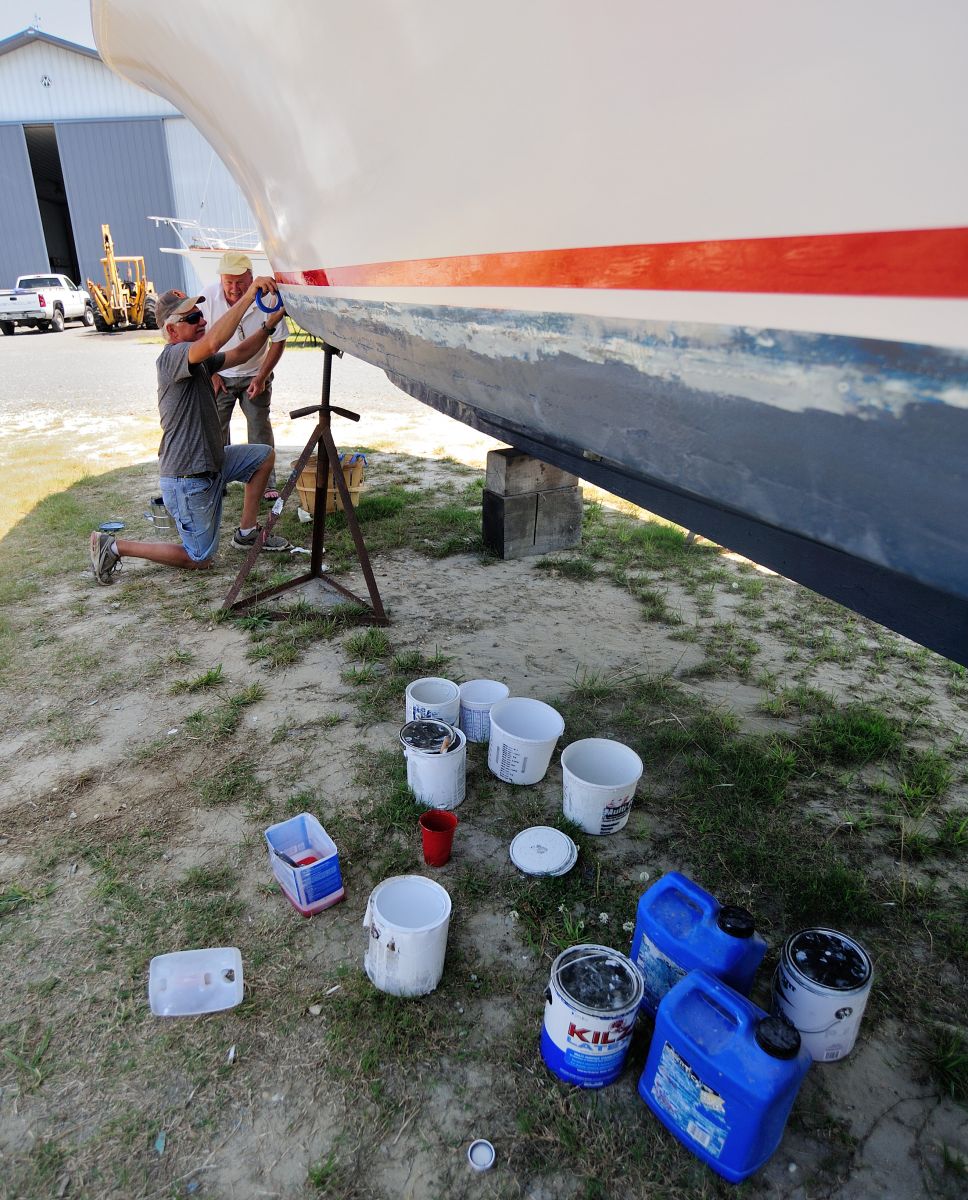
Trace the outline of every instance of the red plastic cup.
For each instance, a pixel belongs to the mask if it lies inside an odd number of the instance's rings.
[[[431,809],[422,813],[418,819],[421,827],[424,859],[427,865],[437,867],[445,865],[450,859],[454,834],[458,823],[456,815],[451,811]]]

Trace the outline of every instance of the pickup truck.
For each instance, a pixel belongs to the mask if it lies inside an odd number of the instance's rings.
[[[19,276],[13,290],[0,291],[0,332],[6,336],[12,336],[17,325],[54,332],[62,332],[67,320],[81,320],[87,327],[94,324],[93,304],[89,292],[80,288],[64,275],[38,274]]]

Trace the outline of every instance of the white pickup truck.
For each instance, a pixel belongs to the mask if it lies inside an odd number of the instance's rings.
[[[93,304],[89,293],[75,284],[65,275],[37,274],[18,277],[14,290],[0,291],[0,332],[6,336],[12,336],[17,326],[21,326],[61,333],[67,320],[81,320],[87,327],[94,324]]]

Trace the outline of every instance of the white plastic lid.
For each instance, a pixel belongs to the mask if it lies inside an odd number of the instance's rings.
[[[493,1145],[485,1139],[477,1139],[470,1144],[467,1153],[468,1162],[475,1171],[485,1171],[491,1168],[495,1162],[496,1154]]]
[[[152,958],[149,969],[149,1002],[152,1013],[157,1016],[188,1016],[219,1011],[236,1006],[243,997],[243,975],[241,954],[237,947],[216,947],[170,953]]]
[[[577,846],[569,836],[552,827],[537,826],[528,828],[516,835],[510,845],[510,859],[518,869],[530,875],[553,875],[564,874],[574,865],[578,855]]]

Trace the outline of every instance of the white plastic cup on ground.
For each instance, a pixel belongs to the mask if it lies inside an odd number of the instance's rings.
[[[643,762],[635,751],[619,742],[602,738],[589,738],[574,742],[564,748],[561,756],[564,816],[592,835],[604,835],[616,832],[624,827],[628,819],[638,781],[643,772]]]
[[[508,697],[510,688],[498,681],[483,679],[479,679],[466,682],[460,685],[460,725],[469,741],[477,743],[488,742],[490,734],[490,710],[493,704]]]
[[[493,774],[504,781],[520,785],[536,784],[544,777],[557,741],[564,730],[564,719],[555,709],[541,701],[531,698],[513,697],[496,702],[490,709],[490,734],[488,765]]]
[[[423,677],[410,683],[406,690],[406,702],[405,717],[406,723],[417,719],[436,718],[456,726],[458,722],[460,709],[460,693],[457,684],[447,679],[435,677]]]

